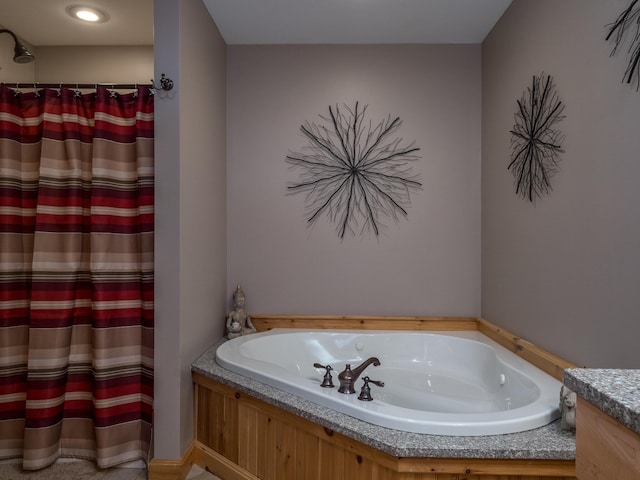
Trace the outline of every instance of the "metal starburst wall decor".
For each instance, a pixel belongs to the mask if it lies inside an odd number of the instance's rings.
[[[629,31],[633,30],[630,45],[628,51],[628,62],[624,77],[624,81],[630,84],[635,78],[636,90],[640,89],[640,3],[636,0],[632,0],[627,8],[621,12],[615,21],[608,26],[609,30],[605,40],[609,41],[613,38],[614,46],[610,54],[613,56],[624,41]]]
[[[396,135],[402,123],[399,117],[388,116],[376,123],[366,119],[367,106],[361,107],[357,101],[353,108],[347,105],[330,107],[328,116],[320,115],[322,123],[307,122],[299,128],[309,144],[299,152],[291,152],[285,159],[294,168],[300,171],[299,180],[288,185],[290,193],[305,193],[307,223],[312,224],[324,215],[335,225],[338,236],[342,239],[346,233],[353,235],[373,232],[377,237],[388,219],[398,221],[403,217],[407,218],[407,209],[410,204],[410,193],[421,188],[418,176],[412,173],[412,163],[421,158],[415,153],[420,150],[411,143],[405,145],[402,137]]]
[[[563,152],[562,145],[564,137],[556,127],[563,118],[564,105],[560,100],[551,76],[543,74],[539,76],[533,76],[532,83],[517,102],[518,108],[515,114],[515,124],[511,134],[511,161],[507,168],[513,172],[516,194],[532,202],[543,194],[548,194],[551,190],[550,179],[557,170],[559,154]]]

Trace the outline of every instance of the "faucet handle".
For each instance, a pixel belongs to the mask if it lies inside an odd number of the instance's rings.
[[[322,382],[320,386],[324,388],[334,388],[334,385],[332,379],[330,371],[334,369],[329,365],[324,366],[319,363],[315,362],[313,366],[317,368],[325,369],[326,371]]]
[[[363,379],[364,384],[363,384],[360,395],[358,397],[359,400],[366,401],[371,401],[374,399],[371,395],[371,390],[368,383],[372,383],[380,387],[384,387],[384,382],[370,379],[367,375]]]

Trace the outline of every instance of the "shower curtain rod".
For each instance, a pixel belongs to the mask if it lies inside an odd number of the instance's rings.
[[[101,86],[113,89],[133,89],[139,87],[149,87],[154,88],[153,83],[145,84],[128,84],[106,83],[38,83],[40,82],[32,83],[19,82],[15,83],[3,82],[3,84],[11,88],[22,89],[35,88],[33,89],[48,88],[59,88],[82,89],[93,89]]]
[[[31,88],[35,89],[44,88],[59,88],[82,89],[93,89],[99,86],[106,87],[112,89],[134,89],[140,87],[148,87],[157,90],[162,90],[167,91],[172,89],[174,85],[172,80],[166,77],[164,73],[162,73],[160,81],[160,87],[156,86],[152,78],[150,84],[131,84],[109,83],[66,83],[62,82],[58,83],[41,83],[37,82],[31,83],[19,82],[13,83],[5,82],[1,83],[11,88],[22,89],[26,89]]]

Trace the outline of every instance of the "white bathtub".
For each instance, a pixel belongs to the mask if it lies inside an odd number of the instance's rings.
[[[559,395],[561,383],[477,331],[453,332],[432,332],[275,329],[270,331],[236,338],[222,344],[216,351],[216,360],[222,367],[372,424],[403,431],[441,435],[470,436],[502,434],[528,430],[543,426],[559,418]],[[381,366],[369,366],[355,383],[356,395],[338,393],[338,375],[348,363],[354,368],[373,355],[380,360]],[[365,402],[358,399],[364,376],[384,382],[384,388],[371,384],[372,401]],[[335,388],[320,388],[325,371],[313,366],[315,362],[331,366]]]

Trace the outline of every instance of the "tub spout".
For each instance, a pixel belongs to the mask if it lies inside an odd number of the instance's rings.
[[[364,370],[371,364],[378,367],[381,363],[377,357],[370,357],[357,367],[352,370],[350,364],[346,364],[345,370],[340,373],[338,377],[340,384],[338,391],[340,393],[351,394],[356,393],[354,386],[354,384]]]

